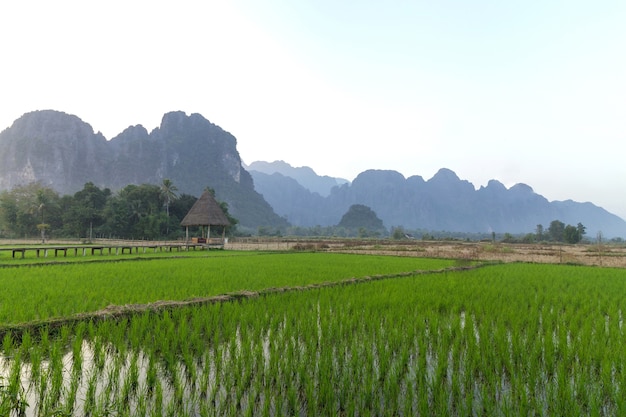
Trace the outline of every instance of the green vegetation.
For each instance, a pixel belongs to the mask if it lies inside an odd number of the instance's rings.
[[[195,202],[196,197],[185,194],[178,195],[176,186],[168,179],[164,179],[161,186],[147,184],[126,186],[117,193],[113,193],[108,188],[103,190],[91,183],[86,183],[83,189],[72,196],[60,196],[52,189],[37,183],[17,187],[10,191],[0,192],[0,236],[18,238],[40,236],[44,241],[46,237],[68,237],[86,239],[101,237],[152,239],[175,239],[184,235],[180,222]],[[239,222],[228,214],[228,204],[219,203],[233,226]]]
[[[112,320],[73,322],[53,331],[45,327],[4,335],[0,358],[0,415],[19,415],[26,410],[35,415],[95,416],[324,415],[621,415],[626,408],[626,330],[623,325],[625,280],[623,270],[561,265],[503,264],[468,270],[451,270],[435,274],[417,274],[348,285],[325,286],[299,291],[275,292],[237,301],[147,312]],[[234,272],[239,263],[243,274],[255,273],[245,267],[257,264],[260,286],[307,282],[306,276],[346,277],[383,270],[396,271],[416,267],[405,258],[311,254],[276,254],[182,260],[192,265],[203,260],[213,270]],[[120,274],[129,264],[156,265],[172,261],[120,262]],[[221,272],[222,286],[236,290],[233,277]],[[194,284],[170,270],[171,279],[187,287]],[[427,264],[419,258],[417,266],[440,267],[441,263]]]
[[[585,233],[585,227],[579,222],[577,226],[567,225],[558,220],[553,220],[550,224],[547,233],[549,241],[562,242],[573,244],[575,244],[581,241]],[[537,236],[542,236],[543,227],[540,225],[537,226]]]
[[[425,269],[436,269],[451,266],[454,261],[395,257],[368,256],[316,253],[277,253],[269,254],[218,251],[189,256],[192,252],[185,253],[185,257],[148,257],[116,262],[80,262],[57,264],[39,264],[28,267],[0,269],[0,325],[59,317],[102,309],[110,305],[142,304],[165,300],[183,300],[201,297],[209,297],[237,291],[256,291],[272,287],[293,287],[374,275],[392,274]],[[97,256],[91,259],[103,259]]]

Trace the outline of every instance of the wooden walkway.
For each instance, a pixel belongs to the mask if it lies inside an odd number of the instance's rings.
[[[149,250],[153,250],[154,253],[159,252],[187,251],[191,249],[196,250],[196,249],[223,248],[223,245],[214,245],[191,243],[187,244],[183,243],[178,243],[174,244],[161,244],[139,245],[82,245],[78,246],[74,245],[64,246],[35,246],[13,247],[1,247],[0,251],[11,251],[14,259],[17,254],[21,254],[21,258],[25,258],[26,252],[35,252],[37,257],[47,257],[54,254],[54,257],[62,256],[67,257],[68,252],[75,256],[91,254],[92,255],[98,254],[103,255],[105,254],[112,255],[139,253],[141,251],[145,254]]]

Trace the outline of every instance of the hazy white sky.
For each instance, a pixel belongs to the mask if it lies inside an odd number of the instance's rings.
[[[365,169],[394,169],[407,176],[432,177],[440,167],[449,168],[478,188],[494,178],[509,186],[522,181],[550,200],[591,201],[626,219],[626,1],[401,0],[391,1],[206,0],[150,1],[20,0],[0,4],[0,130],[28,111],[51,108],[76,115],[110,139],[130,125],[141,124],[150,130],[158,126],[163,113],[176,110],[200,114],[236,136],[243,162],[284,160],[294,166],[310,166],[320,174],[352,179]]]

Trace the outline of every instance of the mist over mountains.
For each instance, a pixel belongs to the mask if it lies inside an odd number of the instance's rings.
[[[587,227],[587,235],[594,238],[599,230],[606,236],[617,237],[626,236],[626,221],[591,203],[579,203],[571,200],[550,202],[526,184],[517,184],[507,189],[503,184],[496,180],[489,181],[488,185],[477,189],[470,182],[461,179],[451,170],[443,168],[427,181],[420,176],[405,177],[398,172],[390,170],[370,170],[362,172],[353,182],[333,187],[326,198],[302,185],[296,178],[286,176],[277,171],[270,174],[253,170],[254,164],[250,164],[256,190],[262,194],[278,214],[287,218],[290,222],[304,226],[336,224],[352,204],[362,204],[371,208],[383,221],[386,227],[401,226],[407,229],[462,232],[471,233],[506,233],[521,234],[534,232],[539,224],[547,228],[552,220],[559,220],[567,224],[575,225],[580,222]]]
[[[369,170],[361,173],[351,183],[344,179],[318,175],[309,167],[294,168],[284,161],[269,162],[255,161],[245,168],[237,150],[235,137],[198,114],[187,115],[179,111],[165,114],[159,127],[149,133],[142,125],[131,126],[109,141],[76,116],[52,110],[26,113],[0,134],[0,191],[37,181],[63,194],[72,194],[82,189],[86,182],[115,191],[129,184],[160,184],[165,177],[171,179],[180,192],[199,196],[206,187],[214,188],[218,199],[228,203],[230,211],[248,231],[266,225],[282,230],[289,226],[335,226],[353,204],[371,207],[387,228],[401,226],[407,229],[477,233],[532,233],[539,223],[548,228],[550,222],[557,219],[567,224],[584,223],[591,238],[600,230],[607,237],[626,237],[626,221],[591,203],[580,203],[569,200],[550,202],[527,185],[519,184],[509,188],[494,180],[479,189],[444,167],[428,181],[419,176],[405,177],[398,172],[387,170]]]
[[[302,186],[311,192],[316,193],[323,197],[327,197],[330,193],[333,187],[349,183],[349,181],[345,179],[317,175],[313,169],[309,167],[293,167],[285,161],[276,161],[272,162],[260,161],[256,161],[245,167],[249,172],[271,174],[277,173],[294,179]]]

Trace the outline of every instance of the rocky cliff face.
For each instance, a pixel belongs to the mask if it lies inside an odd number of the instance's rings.
[[[130,127],[111,140],[113,185],[117,188],[129,183],[155,183],[164,178],[169,178],[189,193],[199,195],[205,187],[210,186],[216,189],[222,189],[232,182],[248,187],[252,187],[252,180],[242,167],[240,157],[236,148],[236,139],[230,134],[198,114],[187,115],[183,112],[172,112],[164,115],[160,126],[149,133],[141,126]]]
[[[101,188],[106,187],[117,190],[129,184],[160,184],[165,177],[171,179],[180,192],[199,196],[206,187],[214,188],[218,198],[229,204],[231,214],[240,220],[242,225],[254,228],[259,225],[284,225],[285,221],[277,216],[263,198],[254,189],[251,176],[242,167],[234,136],[197,114],[187,115],[183,112],[172,112],[164,115],[160,126],[149,133],[143,126],[131,126],[109,141],[100,133],[94,133],[92,127],[75,116],[52,110],[29,112],[0,133],[0,189],[7,189],[37,181],[63,194],[72,194],[82,189],[86,182],[92,182]]]
[[[48,110],[29,113],[20,118],[9,128],[0,133],[0,189],[9,189],[17,185],[38,181],[45,185],[56,188],[59,192],[66,193],[74,192],[82,188],[85,182],[91,181],[100,185],[110,163],[110,154],[107,150],[107,141],[100,133],[95,134],[91,126],[75,116]]]

